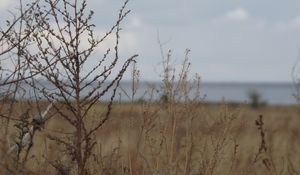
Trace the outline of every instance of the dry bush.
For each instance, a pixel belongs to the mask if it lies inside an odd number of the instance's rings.
[[[259,109],[253,109],[245,104],[233,105],[224,103],[216,104],[207,104],[200,94],[199,77],[191,81],[188,75],[190,64],[188,60],[188,49],[180,69],[176,72],[176,67],[171,64],[171,50],[163,57],[162,86],[149,88],[147,100],[136,103],[128,103],[116,105],[112,120],[103,129],[103,134],[99,134],[99,138],[103,140],[102,145],[98,148],[101,156],[97,158],[107,163],[101,165],[108,165],[110,174],[202,174],[284,174],[299,174],[295,163],[300,161],[295,154],[300,150],[294,146],[300,141],[296,137],[298,130],[297,123],[299,122],[297,108],[292,106],[283,107],[277,106],[269,106]],[[158,101],[154,99],[161,94],[165,96]],[[135,88],[138,80],[133,77]],[[266,117],[255,119],[262,114]],[[127,98],[133,98],[127,93]],[[136,92],[134,87],[131,92]]]
[[[27,102],[29,106],[21,109],[23,113],[18,116],[14,113],[15,118],[14,127],[16,137],[9,149],[7,157],[12,156],[13,166],[16,171],[22,171],[35,163],[48,164],[60,174],[90,174],[88,163],[93,153],[93,149],[97,142],[95,134],[109,118],[117,89],[125,71],[137,55],[126,58],[118,71],[117,67],[122,60],[119,56],[120,24],[130,11],[126,10],[127,0],[121,8],[114,24],[101,39],[94,34],[95,25],[91,21],[94,11],[87,11],[87,1],[51,0],[41,0],[26,5],[27,9],[24,13],[22,1],[21,3],[20,17],[14,19],[13,23],[20,21],[16,28],[10,26],[7,32],[2,32],[7,48],[2,53],[12,52],[16,48],[16,66],[11,70],[4,69],[2,73],[11,73],[1,81],[3,87],[12,84],[15,89],[22,88],[18,84],[22,82],[24,93],[20,98],[31,98]],[[46,152],[39,154],[39,158],[34,161],[35,154],[42,149],[38,146],[42,144],[37,141],[38,131],[43,130],[45,124],[54,118],[59,118],[64,125],[64,131],[60,133],[56,132],[42,132],[48,138],[44,141],[55,147],[50,150],[55,156],[48,157]],[[108,48],[101,58],[95,60],[96,64],[86,72],[87,64],[95,50],[112,34],[115,38],[114,48]],[[105,110],[93,115],[89,112],[93,106],[107,94],[111,94]],[[14,108],[11,104],[8,112],[3,110],[2,115],[7,121],[4,135],[8,135],[8,127],[12,125],[8,122],[13,119],[11,114]],[[10,94],[3,96],[4,102],[8,101],[7,96],[12,94],[13,103],[17,93],[17,89]],[[41,99],[48,101],[48,106],[45,107]],[[37,109],[37,115],[32,115],[33,109]],[[33,166],[29,169],[35,169],[39,167]],[[44,151],[48,151],[47,144]],[[9,92],[10,87],[4,91]],[[8,105],[3,103],[2,107]]]
[[[187,49],[178,73],[175,66],[170,64],[172,55],[170,49],[165,56],[161,45],[162,51],[162,74],[163,82],[161,87],[154,87],[149,89],[147,93],[149,100],[138,103],[132,103],[125,105],[120,104],[120,107],[114,108],[121,114],[114,114],[114,121],[110,122],[104,132],[110,133],[110,135],[105,134],[99,137],[105,140],[100,152],[105,157],[114,157],[116,152],[119,158],[115,163],[116,167],[109,167],[116,175],[120,167],[129,174],[213,174],[222,172],[226,168],[228,173],[232,172],[236,163],[236,150],[228,153],[231,148],[237,149],[236,136],[233,132],[237,125],[235,121],[239,116],[239,112],[230,112],[226,106],[222,107],[218,116],[211,116],[205,113],[205,109],[203,99],[200,94],[200,78],[197,74],[194,79],[190,80],[189,75],[190,64],[188,55],[191,50]],[[138,82],[138,77],[133,77],[132,95],[136,91],[135,87]],[[163,94],[165,97],[159,101],[156,101],[157,94]],[[127,94],[126,97],[133,99],[134,95],[131,96]],[[232,162],[225,166],[221,166],[229,161]],[[106,147],[114,149],[112,151]],[[138,72],[136,69],[132,72]],[[227,157],[224,157],[225,152]]]
[[[19,151],[16,157],[12,157],[7,154],[12,139],[10,138],[11,130],[14,130],[13,134],[25,135],[28,129],[29,121],[29,110],[32,106],[31,102],[22,101],[19,99],[23,97],[26,92],[24,88],[24,83],[21,81],[32,78],[41,72],[37,72],[30,74],[26,74],[28,67],[25,60],[22,56],[25,48],[29,46],[31,40],[30,35],[35,31],[27,29],[27,23],[33,19],[36,8],[38,1],[33,1],[25,6],[21,0],[17,12],[11,12],[12,18],[11,20],[6,20],[6,25],[0,29],[0,48],[1,46],[0,57],[0,98],[1,136],[1,145],[0,154],[2,158],[0,163],[1,169],[1,174],[9,173],[10,174],[15,174],[18,172],[26,174],[31,174],[33,173],[23,167],[23,160],[19,160]],[[22,145],[17,138],[16,143]]]

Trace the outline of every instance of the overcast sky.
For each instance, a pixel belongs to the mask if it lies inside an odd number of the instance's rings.
[[[221,81],[230,82],[234,81],[251,82],[257,81],[262,82],[287,82],[291,81],[291,71],[293,66],[299,57],[300,49],[300,0],[286,0],[282,1],[266,0],[156,0],[131,0],[127,9],[133,10],[122,25],[124,29],[121,34],[122,52],[121,54],[126,55],[137,53],[140,55],[138,59],[142,79],[147,80],[158,80],[159,64],[161,60],[159,48],[157,41],[157,31],[159,31],[160,39],[164,43],[164,49],[173,49],[174,64],[180,64],[180,61],[186,48],[191,49],[190,59],[192,63],[192,73],[199,73],[203,81]],[[99,34],[103,34],[116,19],[118,10],[122,4],[122,0],[88,0],[89,5],[95,12],[94,20]],[[2,15],[9,8],[12,0],[0,0],[1,3],[0,8]]]

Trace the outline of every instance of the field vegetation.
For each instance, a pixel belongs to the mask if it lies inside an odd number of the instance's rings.
[[[137,54],[123,60],[119,55],[119,44],[121,36],[121,24],[130,11],[126,10],[127,0],[118,13],[116,22],[101,39],[94,35],[94,25],[90,23],[94,13],[86,9],[87,1],[51,0],[39,0],[26,5],[20,1],[20,12],[14,16],[13,21],[7,21],[7,28],[1,31],[2,51],[0,55],[2,63],[12,63],[10,67],[1,67],[0,134],[0,174],[18,174],[99,175],[181,175],[266,174],[275,175],[286,174],[295,175],[300,173],[300,149],[299,106],[263,105],[255,93],[252,102],[241,104],[223,102],[217,103],[207,103],[201,92],[201,83],[199,75],[190,76],[189,48],[187,49],[180,65],[172,65],[172,51],[164,49],[160,42],[162,62],[161,67],[161,85],[157,87],[150,86],[143,98],[136,98],[140,80],[140,71],[136,65]],[[94,50],[106,40],[108,36],[115,36],[114,48],[108,48],[100,58],[93,60],[98,64],[91,68],[86,66]],[[125,71],[131,71],[131,91],[125,91],[119,86]],[[118,101],[117,90],[121,90],[124,101]],[[109,101],[102,101],[104,94],[111,94]],[[23,98],[25,94],[30,94],[30,98]],[[41,80],[46,80],[48,84],[43,84]],[[155,98],[159,93],[160,99]],[[88,68],[88,72],[82,71]]]

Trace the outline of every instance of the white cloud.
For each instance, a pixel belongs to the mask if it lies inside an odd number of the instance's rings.
[[[300,28],[300,15],[298,15],[291,19],[283,21],[276,21],[275,25],[274,23],[275,29],[276,29],[280,31],[284,31],[287,32],[285,31],[295,30],[299,30]]]
[[[0,0],[0,9],[4,9],[11,5],[12,4],[14,4],[14,1],[10,0]]]
[[[235,9],[226,13],[224,16],[225,21],[226,20],[235,21],[244,21],[250,18],[250,16],[248,12],[243,8],[239,8]]]
[[[296,28],[300,28],[300,15],[296,17],[290,21],[290,26]]]
[[[142,50],[146,48],[148,48],[149,42],[154,37],[151,35],[148,34],[150,33],[154,33],[155,35],[156,29],[154,27],[146,23],[145,22],[142,17],[141,17],[137,15],[132,15],[121,26],[122,30],[120,32],[120,46],[119,44],[120,53],[130,54],[135,53]],[[115,34],[113,34],[109,36],[100,44],[99,50],[102,52],[106,52],[107,48],[113,48],[115,44],[116,41]],[[95,32],[97,36],[102,37],[104,36],[107,31],[104,29],[98,28]]]
[[[119,46],[120,52],[125,52],[125,53],[134,51],[138,46],[138,41],[137,37],[134,32],[129,32],[121,31],[120,36],[120,44]],[[99,47],[100,51],[104,52],[109,48],[113,49],[116,41],[116,38],[114,34],[113,34],[109,36],[101,43]],[[96,32],[98,36],[102,37],[105,35],[106,31],[100,29]]]
[[[138,28],[143,26],[144,25],[142,20],[139,16],[135,15],[135,16],[130,17],[129,22],[129,24],[127,24],[127,27],[134,28]]]
[[[218,17],[211,20],[211,24],[212,24],[218,27],[222,26],[222,28],[227,27],[233,27],[237,29],[238,30],[242,29],[243,30],[261,31],[266,29],[268,24],[264,19],[254,16],[253,16],[245,9],[241,7],[240,8],[236,8],[232,10],[228,11],[222,15]]]

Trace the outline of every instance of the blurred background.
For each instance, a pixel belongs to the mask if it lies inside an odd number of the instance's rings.
[[[141,71],[140,75],[141,83],[146,82],[158,83],[162,80],[160,76],[162,59],[158,37],[166,54],[168,49],[172,49],[172,65],[180,65],[186,48],[191,49],[190,58],[191,64],[191,74],[198,73],[201,77],[202,94],[209,101],[217,101],[221,100],[243,102],[249,100],[249,92],[256,92],[265,101],[272,104],[292,104],[297,102],[293,96],[295,89],[293,85],[293,75],[292,71],[299,58],[300,38],[300,1],[290,0],[281,1],[263,0],[246,0],[240,1],[230,0],[226,1],[216,0],[190,0],[184,1],[162,0],[130,0],[129,7],[132,11],[122,25],[123,29],[121,33],[121,54],[124,58],[135,53],[139,54],[138,67]],[[97,33],[102,37],[117,18],[117,12],[123,2],[122,0],[89,0],[88,6],[95,12],[94,19]],[[12,18],[11,12],[17,7],[19,1],[5,0],[0,0],[0,9],[1,21],[2,25],[7,17]],[[98,52],[102,53],[105,49],[113,44],[114,40],[111,38],[100,47]],[[124,80],[130,80],[130,73],[128,73]],[[140,94],[143,94],[143,89],[140,89]]]

